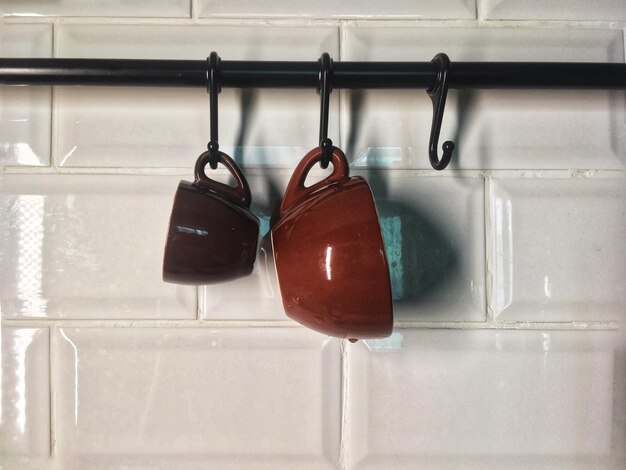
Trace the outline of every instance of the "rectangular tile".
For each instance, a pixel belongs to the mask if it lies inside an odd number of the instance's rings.
[[[626,21],[626,6],[622,0],[597,0],[593,2],[582,0],[533,0],[522,2],[514,0],[481,0],[485,19],[524,20],[563,20],[586,21]]]
[[[457,144],[451,167],[478,169],[483,168],[582,168],[623,169],[626,143],[624,92],[615,91],[533,90],[450,90],[439,141],[452,140]],[[624,52],[621,31],[549,29],[471,28],[404,28],[358,27],[347,30],[345,60],[429,61],[438,52],[445,51],[452,61],[521,61],[624,62]],[[432,117],[432,105],[426,91],[377,90],[373,91],[354,91],[344,94],[342,128],[349,157],[366,159],[373,165],[390,166],[401,168],[430,168],[427,151]]]
[[[430,2],[423,0],[413,0],[409,1],[393,0],[387,1],[382,9],[380,3],[371,0],[365,1],[345,0],[341,2],[335,2],[328,0],[307,3],[293,2],[282,0],[263,1],[245,0],[199,0],[198,4],[200,17],[271,17],[356,18],[408,18],[423,19],[427,18],[446,19],[472,19],[476,17],[476,0],[445,0],[438,2]]]
[[[338,460],[340,415],[340,364],[339,341],[327,338],[304,329],[232,329],[219,331],[204,329],[71,329],[63,328],[58,346],[60,375],[58,379],[58,455],[76,468],[130,465],[139,468],[167,467],[186,468],[269,468],[335,468]]]
[[[3,16],[36,16],[71,17],[75,16],[136,17],[190,17],[190,0],[159,0],[155,1],[145,0],[135,0],[131,2],[124,0],[109,0],[105,2],[97,0],[63,0],[59,2],[51,2],[44,0],[3,0]]]
[[[16,464],[6,468],[30,468],[29,464],[40,463],[50,454],[50,408],[49,367],[49,337],[47,329],[9,327],[1,325],[1,344],[2,357],[0,372],[1,376],[0,417],[0,466]]]
[[[204,89],[163,89],[99,88],[59,88],[59,126],[58,161],[61,166],[191,167],[200,153],[205,150],[209,137],[209,97]],[[96,57],[186,59],[205,60],[211,49],[218,51],[224,60],[317,60],[323,51],[338,56],[338,29],[333,27],[313,28],[308,27],[176,26],[82,26],[68,25],[59,27],[60,55],[64,57]],[[219,140],[221,149],[247,166],[293,166],[303,154],[318,143],[320,102],[315,90],[246,90],[224,89],[219,98]],[[338,97],[331,100],[329,137],[339,139]]]
[[[348,428],[351,469],[394,468],[398,469],[427,468],[431,469],[470,468],[554,468],[565,469],[584,468],[615,469],[626,463],[625,427],[626,407],[625,344],[623,331],[586,332],[580,331],[503,331],[436,330],[416,331],[400,330],[391,341],[362,341],[348,348]]]
[[[609,180],[592,179],[554,180],[500,180],[494,181],[491,199],[493,286],[493,309],[499,319],[531,321],[623,320],[626,289],[623,281],[626,276],[626,260],[624,256],[624,235],[626,228],[626,218],[623,210],[626,193],[623,179]]]
[[[51,123],[51,87],[22,87],[0,86],[0,166],[47,166],[50,162]],[[19,24],[4,24],[0,29],[0,57],[11,58],[22,57],[43,58],[52,57],[52,29],[51,25]]]
[[[3,318],[27,317],[80,318],[196,318],[196,288],[167,284],[162,281],[162,261],[169,214],[179,177],[92,175],[12,175],[3,175],[0,181],[0,307]]]
[[[365,176],[372,189],[376,203],[390,269],[390,276],[394,301],[394,319],[413,321],[454,321],[459,320],[480,321],[485,319],[485,299],[484,198],[482,178],[444,178],[415,176],[408,172],[371,170],[358,170],[353,173]]]

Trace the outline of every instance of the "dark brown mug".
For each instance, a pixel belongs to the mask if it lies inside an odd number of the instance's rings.
[[[195,165],[195,182],[181,181],[177,189],[171,214],[165,249],[163,267],[163,281],[180,284],[210,284],[234,279],[248,275],[252,272],[256,254],[259,231],[259,220],[250,212],[251,195],[248,183],[234,160],[220,151],[217,160],[228,169],[237,182],[235,187],[213,180],[206,176],[204,169],[209,160],[209,151],[200,155]]]
[[[383,337],[391,334],[393,321],[391,288],[386,254],[375,205],[369,185],[362,177],[350,177],[347,159],[341,150],[333,146],[332,159],[333,171],[330,176],[308,187],[303,186],[308,173],[322,157],[322,151],[319,147],[310,151],[298,165],[288,185],[281,205],[279,219],[271,231],[276,270],[285,312],[288,316],[302,324],[325,334],[352,339]]]

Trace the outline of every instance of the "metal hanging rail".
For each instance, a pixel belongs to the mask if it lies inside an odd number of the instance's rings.
[[[445,169],[451,160],[455,145],[451,140],[442,144],[442,156],[438,154],[439,137],[448,88],[473,89],[479,88],[502,89],[626,89],[626,64],[602,63],[473,62],[451,62],[446,54],[440,52],[429,62],[334,62],[326,52],[317,62],[222,61],[215,51],[205,60],[61,59],[0,59],[0,85],[86,85],[109,86],[204,87],[210,94],[211,122],[211,139],[208,145],[211,167],[216,168],[219,145],[217,141],[217,97],[222,87],[245,88],[315,88],[321,95],[320,145],[325,151],[322,167],[329,165],[327,151],[332,148],[332,141],[327,138],[328,114],[328,99],[332,89],[425,89],[432,100],[433,115],[428,152],[431,166],[438,170]]]
[[[207,60],[66,59],[42,59],[0,58],[0,85],[85,85],[110,86],[198,87],[207,87]],[[626,64],[604,63],[513,62],[451,62],[449,89],[626,89]],[[333,89],[340,89],[431,89],[437,81],[438,71],[434,62],[336,62],[333,66]],[[221,63],[220,77],[221,87],[246,88],[314,88],[318,86],[319,61],[304,62],[300,61],[223,61]]]

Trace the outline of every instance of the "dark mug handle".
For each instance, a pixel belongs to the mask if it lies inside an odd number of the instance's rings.
[[[195,180],[194,184],[202,188],[208,189],[220,195],[242,207],[249,208],[251,203],[251,192],[248,184],[242,172],[234,160],[223,152],[218,152],[218,162],[226,167],[236,180],[237,185],[234,188],[228,185],[211,179],[207,176],[204,170],[205,166],[209,163],[210,156],[209,151],[206,151],[198,157],[195,167]]]
[[[291,208],[295,204],[305,199],[310,195],[321,188],[333,183],[341,181],[349,177],[349,165],[345,154],[337,147],[332,148],[331,161],[333,165],[333,172],[326,178],[308,187],[303,186],[309,172],[315,164],[321,160],[323,156],[323,151],[320,147],[316,147],[307,153],[300,162],[296,168],[290,180],[280,207],[280,214],[281,216]]]

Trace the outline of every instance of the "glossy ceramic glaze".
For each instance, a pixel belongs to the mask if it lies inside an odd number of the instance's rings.
[[[272,230],[273,251],[284,308],[289,317],[317,331],[334,336],[352,338],[368,338],[389,336],[393,321],[391,291],[387,261],[376,210],[370,188],[362,177],[350,177],[346,156],[335,147],[332,154],[333,173],[325,179],[309,187],[303,186],[307,173],[321,158],[321,150],[317,148],[309,152],[300,163],[293,174],[282,202],[279,220]]]
[[[176,194],[172,211],[165,250],[163,268],[163,279],[168,282],[184,284],[209,284],[238,278],[250,274],[254,264],[259,231],[259,221],[249,210],[251,200],[250,189],[243,175],[233,160],[224,153],[220,153],[219,162],[226,166],[236,179],[237,186],[233,187],[210,179],[204,174],[204,167],[208,161],[209,155],[206,151],[198,159],[196,166],[196,178],[194,184],[181,180]]]

